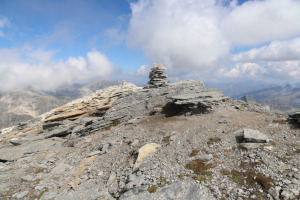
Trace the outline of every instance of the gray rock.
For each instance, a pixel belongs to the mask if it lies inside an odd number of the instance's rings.
[[[45,138],[58,137],[63,137],[69,134],[71,134],[73,129],[74,129],[75,125],[70,125],[72,126],[64,127],[66,128],[56,129],[48,133],[47,132]]]
[[[279,200],[280,193],[281,187],[279,186],[274,187],[270,188],[268,192],[269,192],[269,193],[274,199],[275,200]]]
[[[72,200],[76,199],[77,200],[93,200],[98,199],[111,200],[115,199],[108,193],[107,187],[106,189],[100,189],[105,187],[97,180],[91,179],[84,182],[79,185],[78,186],[75,191],[73,190],[68,191],[60,193],[55,197],[55,200]]]
[[[22,191],[24,192],[20,192],[13,195],[12,197],[18,199],[23,199],[28,193],[28,191]]]
[[[54,144],[58,144],[62,142],[51,140],[53,139],[49,139],[47,140],[41,140],[28,143],[21,145],[10,147],[8,147],[0,148],[0,160],[5,161],[14,161],[31,154],[41,151],[45,151],[51,148]]]
[[[246,128],[244,128],[243,135],[243,142],[250,143],[267,143],[269,141],[268,137],[264,134],[257,130],[250,129]]]
[[[124,95],[117,99],[111,107],[106,113],[103,117],[105,122],[110,123],[115,120],[124,121],[141,116],[148,114],[153,111],[155,107],[161,107],[166,105],[169,103],[173,103],[172,96],[188,94],[193,93],[200,93],[205,91],[205,85],[200,81],[184,80],[186,81],[182,81],[171,83],[167,86],[163,87],[147,89]]]
[[[175,96],[172,96],[171,98],[176,106],[177,110],[179,110],[183,113],[188,114],[186,113],[192,114],[196,114],[209,112],[215,104],[216,105],[223,101],[225,101],[229,99],[229,97],[224,96],[222,93],[217,91],[217,89],[208,89],[199,93],[183,94]]]
[[[44,123],[42,126],[43,130],[52,130],[54,127],[59,126],[63,124],[62,122],[50,122],[48,123]]]
[[[119,200],[138,200],[142,199],[155,200],[187,200],[213,200],[215,199],[210,190],[204,186],[195,183],[189,182],[175,182],[170,185],[160,188],[154,193],[145,192],[139,193],[136,191],[131,190],[127,192],[120,196]]]
[[[95,152],[91,152],[86,155],[89,157],[96,155],[101,154],[101,151],[93,151]]]
[[[27,138],[12,138],[9,142],[15,146],[17,146],[25,143],[29,141],[28,140]]]
[[[111,184],[112,185],[116,178],[116,173],[112,171],[107,181],[107,186],[108,188]]]

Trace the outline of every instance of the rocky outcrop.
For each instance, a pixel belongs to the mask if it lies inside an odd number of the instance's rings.
[[[158,63],[154,63],[154,64],[149,75],[150,81],[148,83],[145,88],[154,88],[163,87],[167,85],[167,81],[166,81],[168,76],[165,73],[164,75],[164,71],[167,69],[164,66]]]
[[[73,101],[61,107],[56,108],[47,113],[42,115],[43,121],[47,122],[51,122],[64,120],[68,119],[73,120],[77,119],[81,117],[97,116],[101,116],[109,109],[112,104],[119,96],[136,91],[142,89],[130,83],[123,81],[121,85],[116,86],[112,86],[108,88],[98,91],[90,95]]]
[[[146,89],[120,97],[105,114],[103,117],[105,121],[112,121],[117,120],[124,121],[141,116],[146,115],[152,112],[157,108],[162,108],[170,104],[179,104],[179,98],[184,98],[184,96],[190,96],[190,99],[185,101],[185,104],[196,104],[199,102],[203,102],[208,99],[215,100],[223,100],[221,93],[213,92],[210,93],[211,95],[216,94],[215,98],[209,98],[213,96],[206,95],[208,91],[205,87],[203,83],[200,81],[185,80],[187,81],[182,81],[171,83],[167,86],[163,87],[150,89]]]

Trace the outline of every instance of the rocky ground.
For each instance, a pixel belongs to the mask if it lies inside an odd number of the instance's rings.
[[[165,88],[142,89],[122,86],[126,88],[126,93],[118,93],[123,90],[107,89],[115,97],[113,101],[102,93],[96,96],[106,103],[94,108],[104,112],[99,117],[93,111],[86,112],[86,107],[75,102],[44,116],[41,121],[20,124],[12,128],[3,130],[0,136],[0,199],[122,199],[126,200],[143,199],[286,199],[299,199],[300,185],[300,128],[287,123],[287,115],[269,113],[257,104],[250,104],[228,98],[214,90],[207,90],[201,82],[189,81],[171,84]],[[83,114],[60,118],[67,113],[80,110],[81,106],[85,109]],[[116,117],[115,113],[129,114]]]

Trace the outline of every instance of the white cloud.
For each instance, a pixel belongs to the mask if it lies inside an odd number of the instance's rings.
[[[249,45],[258,44],[274,40],[287,39],[296,36],[300,34],[300,0],[255,0],[253,1],[249,1],[245,3],[240,6],[235,7],[223,21],[222,19],[222,31],[229,40],[234,43],[240,45]]]
[[[53,61],[52,58],[53,52],[40,49],[31,49],[27,47],[26,48],[12,49],[6,49],[4,48],[0,49],[0,90],[7,90],[17,88],[26,88],[28,87],[39,90],[52,90],[62,85],[87,82],[95,79],[108,78],[114,70],[114,65],[110,62],[106,56],[95,50],[88,52],[86,58],[82,57],[69,57],[66,62],[61,60],[57,61]]]
[[[142,65],[137,71],[136,74],[138,75],[145,76],[143,75],[148,75],[150,71],[150,68],[152,68],[146,65]]]
[[[235,0],[157,0],[140,0],[131,4],[132,14],[129,25],[127,39],[127,43],[130,47],[142,50],[153,62],[158,61],[165,65],[172,76],[178,75],[183,76],[197,76],[202,79],[204,73],[206,77],[220,77],[237,78],[241,77],[260,78],[273,75],[288,78],[296,78],[298,67],[287,68],[287,61],[293,61],[297,63],[300,58],[300,0],[256,0],[248,1],[239,6]],[[252,47],[249,51],[231,55],[229,52],[241,47],[248,49]],[[272,68],[278,66],[286,72],[282,76]],[[228,69],[223,66],[235,66]],[[254,45],[263,47],[253,47]]]
[[[244,63],[240,64],[234,64],[236,65],[232,68],[228,70],[224,69],[226,68],[221,68],[219,71],[219,75],[222,75],[226,77],[232,78],[243,77],[245,76],[255,78],[259,77],[265,74],[266,73],[266,69],[258,64],[254,63]]]
[[[267,45],[260,48],[254,48],[246,52],[238,53],[240,54],[233,55],[233,61],[236,62],[254,62],[275,61],[296,60],[300,60],[300,37],[298,37],[293,39],[284,41],[274,41]]]
[[[229,54],[229,44],[223,37],[218,26],[220,19],[224,12],[223,8],[211,0],[205,0],[201,1],[195,0],[180,0],[176,1],[162,0],[141,0],[136,3],[131,3],[132,15],[129,27],[127,41],[128,45],[133,48],[141,48],[147,56],[154,61],[158,61],[165,65],[169,69],[184,71],[188,71],[191,69],[196,69],[215,66],[221,61],[225,60]]]
[[[218,70],[218,76],[221,77],[240,79],[250,78],[258,80],[265,80],[273,82],[279,83],[283,82],[287,80],[292,81],[300,81],[300,60],[296,61],[288,61],[272,62],[268,62],[264,64],[250,63],[241,63],[235,64],[232,68],[228,69],[226,68],[222,68]]]

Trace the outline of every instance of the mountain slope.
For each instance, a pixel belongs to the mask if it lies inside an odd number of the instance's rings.
[[[275,103],[279,105],[280,106],[291,106],[296,108],[300,108],[300,88],[295,88],[289,85],[284,86],[286,87],[274,87],[255,91],[247,93],[250,95],[254,98],[256,102],[261,103]]]
[[[17,123],[26,121],[34,118],[41,114],[46,112],[54,108],[64,104],[72,99],[68,97],[56,97],[41,93],[31,91],[21,90],[13,90],[3,94],[0,98],[0,128],[12,126],[17,124]]]
[[[99,92],[51,111],[40,121],[24,124],[4,130],[0,136],[0,199],[54,199],[58,200],[79,199],[113,199],[130,200],[147,199],[151,200],[164,199],[189,199],[194,200],[233,199],[299,199],[300,185],[300,131],[286,123],[286,115],[271,114],[258,105],[230,99],[218,91],[205,88],[201,81],[180,81],[161,88],[142,89],[126,83],[105,89]],[[85,105],[90,105],[92,101],[95,109],[105,110],[102,116],[84,115],[70,115],[76,111],[86,112]],[[62,114],[68,117],[62,119]]]

